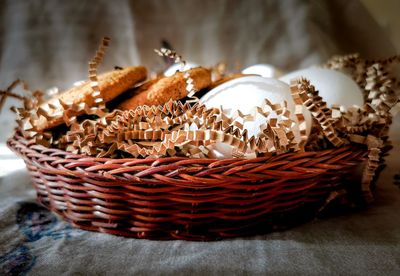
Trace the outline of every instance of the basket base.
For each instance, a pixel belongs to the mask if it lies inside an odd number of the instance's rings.
[[[307,223],[327,212],[321,212],[322,202],[316,202],[308,204],[302,204],[292,210],[288,210],[284,212],[273,212],[251,219],[238,221],[232,220],[211,219],[207,222],[203,221],[197,224],[194,221],[189,227],[184,227],[180,224],[169,223],[157,225],[163,230],[145,231],[140,231],[139,227],[133,227],[131,225],[116,221],[92,222],[94,221],[78,221],[68,219],[68,214],[50,208],[46,202],[42,200],[43,198],[38,197],[38,202],[42,205],[60,216],[74,227],[88,231],[105,233],[113,235],[135,238],[154,240],[173,240],[175,239],[193,241],[212,241],[242,237],[247,237],[266,234],[277,231],[283,231]]]

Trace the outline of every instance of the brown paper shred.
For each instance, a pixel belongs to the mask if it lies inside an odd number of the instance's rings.
[[[307,129],[305,118],[303,112],[303,104],[302,99],[301,99],[297,89],[292,90],[291,88],[292,93],[292,97],[295,104],[295,111],[294,113],[298,121],[299,133],[300,134],[299,149],[300,151],[304,151],[304,148],[307,141],[309,137],[307,137],[306,129]]]
[[[222,62],[219,62],[210,68],[211,70],[211,77],[213,82],[217,81],[221,79],[226,75],[227,71],[227,67],[226,63]]]
[[[23,136],[27,138],[33,138],[37,133],[33,131],[34,129],[33,125],[34,117],[32,110],[43,102],[43,94],[40,90],[35,91],[31,91],[28,86],[24,81],[18,80],[14,80],[4,91],[0,89],[0,112],[5,102],[6,98],[11,97],[22,101],[23,106],[18,108],[14,106],[10,108],[17,116],[16,121]],[[22,86],[23,92],[29,95],[20,95],[13,92],[18,86]]]
[[[206,141],[219,142],[224,142],[235,147],[240,151],[243,151],[245,143],[238,138],[230,134],[219,131],[205,130],[196,131],[196,137],[192,131],[174,131],[170,133],[165,135],[163,141],[157,142],[149,142],[145,143],[141,142],[137,142],[131,145],[121,142],[117,142],[118,149],[123,150],[131,154],[136,157],[157,156],[165,156],[168,149],[174,149],[175,146],[182,146],[179,144],[186,145],[190,140],[190,144],[195,145],[198,140],[202,142]],[[204,149],[202,150],[203,154],[205,154]],[[146,136],[141,138],[146,139]],[[199,149],[203,148],[200,145]]]
[[[364,198],[367,202],[371,202],[373,200],[373,196],[371,191],[370,189],[371,183],[375,174],[375,172],[379,166],[380,156],[381,151],[379,148],[373,147],[369,149],[369,151],[367,164],[366,166],[363,173],[361,185]]]
[[[99,87],[98,85],[97,70],[98,66],[102,63],[104,56],[106,48],[108,47],[110,42],[110,38],[106,37],[104,37],[101,44],[96,52],[94,57],[93,58],[89,63],[89,80],[92,82],[90,83],[93,93],[92,91],[92,96],[96,105],[100,110],[104,110],[105,108],[105,104],[101,96],[101,92]],[[92,110],[95,114],[95,110],[92,109],[91,112]]]
[[[186,86],[187,94],[189,98],[192,98],[197,91],[196,90],[194,87],[193,82],[194,80],[190,77],[190,73],[187,71],[186,73],[185,71],[184,77],[186,81]]]
[[[153,50],[161,57],[167,57],[173,60],[174,60],[175,63],[182,63],[184,66],[186,63],[186,61],[182,59],[183,58],[174,51],[166,48],[161,48],[160,50],[156,49]]]
[[[351,54],[343,56],[334,56],[326,62],[324,67],[327,68],[336,70],[343,71],[352,77],[355,81],[360,87],[365,87],[365,67],[366,69],[365,60],[361,59],[359,53],[354,53],[356,54]]]
[[[310,111],[314,119],[318,122],[321,127],[323,132],[327,138],[334,146],[339,147],[345,143],[343,139],[339,138],[329,119],[330,117],[329,111],[327,111],[326,104],[318,97],[318,93],[315,89],[310,83],[310,82],[304,79],[298,79],[291,82],[290,89],[294,99],[301,100],[303,105]],[[314,101],[314,99],[318,99],[318,101]]]
[[[324,67],[337,70],[350,70],[348,72],[359,85],[363,89],[366,85],[368,77],[366,77],[367,73],[372,66],[379,66],[383,67],[386,71],[390,71],[392,65],[400,64],[400,55],[396,55],[385,59],[372,60],[362,59],[359,54],[351,54],[353,55],[341,56],[335,56],[328,61]],[[400,88],[400,83],[397,78],[399,76],[392,76],[389,73],[389,78],[394,79],[392,85],[398,89]],[[365,91],[365,97],[369,96],[368,95],[368,91]]]
[[[326,199],[323,205],[318,209],[318,210],[319,215],[321,213],[328,207],[330,203],[340,198],[341,198],[345,197],[348,193],[349,192],[344,189],[339,189],[341,190],[337,190],[330,192],[329,196]]]
[[[21,114],[28,114],[33,107],[37,105],[43,101],[43,93],[40,91],[33,91],[29,90],[28,85],[24,81],[17,79],[10,84],[5,90],[0,90],[0,113],[1,111],[6,99],[9,97],[14,98],[19,100],[23,102],[23,107],[18,109],[12,108],[13,111]],[[23,96],[13,92],[18,86],[22,86],[23,91],[31,95]]]
[[[203,105],[197,104],[192,106],[171,100],[163,106],[154,107],[143,106],[133,110],[121,111],[117,110],[102,119],[102,123],[86,121],[86,125],[81,124],[81,127],[67,133],[61,141],[70,149],[89,155],[96,155],[100,157],[110,157],[116,149],[130,153],[133,157],[165,156],[169,154],[180,154],[206,157],[209,153],[205,146],[217,143],[224,143],[233,147],[235,156],[244,156],[246,150],[251,149],[258,153],[277,152],[284,152],[296,149],[295,137],[291,129],[293,123],[290,119],[290,113],[286,108],[286,104],[280,105],[276,104],[269,106],[281,119],[273,119],[261,129],[267,129],[261,138],[252,140],[250,147],[247,131],[243,131],[243,124],[237,121],[239,117],[243,123],[251,116],[237,112],[235,120],[223,114],[221,110],[216,108],[208,109]],[[258,110],[265,115],[268,111],[256,107],[254,112]],[[192,131],[189,126],[196,126]]]
[[[18,100],[24,101],[25,99],[24,97],[13,93],[9,90],[11,90],[9,86],[5,91],[1,91],[0,89],[0,113],[7,97],[19,99]]]
[[[367,94],[367,101],[377,114],[381,116],[390,116],[389,110],[397,104],[399,100],[399,98],[393,90],[392,85],[393,80],[390,78],[388,73],[380,63],[376,63],[367,68],[367,76],[366,81],[365,90]]]
[[[378,63],[383,65],[386,66],[396,63],[400,63],[400,55],[394,55],[384,59],[369,60],[365,60],[365,64],[369,65]]]
[[[342,56],[338,55],[334,56],[327,61],[324,66],[325,67],[330,69],[334,69],[338,70],[340,69],[349,68],[355,70],[357,66],[357,65],[360,61],[360,56],[357,52],[352,54]]]
[[[186,66],[186,61],[179,55],[174,51],[169,49],[163,48],[159,49],[161,50],[155,49],[154,50],[159,56],[163,57],[167,57],[173,60],[174,60],[175,63],[179,63],[181,68],[179,71],[183,71],[185,64]],[[199,102],[199,98],[195,97],[195,93],[197,92],[194,85],[193,84],[194,81],[190,76],[189,70],[184,73],[184,77],[186,84],[187,97],[189,98],[188,102],[191,103],[195,103]]]
[[[334,111],[335,128],[344,135],[348,137],[351,142],[364,144],[368,146],[369,152],[367,165],[364,171],[362,179],[362,189],[366,200],[369,201],[373,200],[370,187],[377,168],[379,167],[382,156],[382,149],[389,147],[390,143],[388,136],[389,127],[392,121],[392,115],[399,103],[399,98],[398,94],[399,86],[398,76],[394,76],[390,74],[390,67],[395,64],[400,64],[400,56],[395,56],[380,60],[366,60],[362,59],[358,56],[350,57],[339,57],[332,61],[327,67],[334,69],[350,68],[353,78],[360,86],[364,92],[365,105],[358,109],[349,109],[347,113],[338,110]]]

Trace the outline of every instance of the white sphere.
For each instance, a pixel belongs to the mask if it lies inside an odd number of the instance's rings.
[[[297,122],[297,119],[294,113],[294,103],[291,95],[289,86],[285,83],[276,79],[253,76],[246,76],[229,81],[220,85],[213,89],[200,99],[200,103],[203,103],[207,108],[222,107],[223,112],[230,117],[238,110],[245,114],[252,113],[256,106],[260,107],[271,110],[265,103],[264,99],[268,99],[272,104],[287,102],[289,111],[291,112],[291,119]],[[248,137],[257,136],[260,132],[260,126],[265,123],[271,118],[277,117],[273,113],[266,118],[263,115],[256,113],[255,121],[244,122],[244,127],[248,132]],[[210,148],[212,152],[215,150],[225,158],[232,158],[232,147],[225,145],[220,145],[218,143]],[[304,109],[304,116],[306,117],[307,135],[310,133],[312,120],[311,115],[308,111]],[[299,139],[299,133],[298,128],[294,128],[296,139]]]
[[[308,68],[292,72],[279,78],[282,81],[289,84],[292,79],[303,77],[309,80],[312,85],[319,91],[319,94],[327,104],[330,107],[335,104],[344,106],[346,108],[350,107],[354,105],[363,106],[364,102],[362,91],[356,83],[348,76],[343,73],[334,70],[315,67]]]
[[[281,71],[279,70],[275,67],[271,65],[267,64],[257,64],[248,67],[242,70],[243,75],[244,74],[248,74],[253,75],[251,74],[259,75],[263,77],[270,78],[276,78],[282,75]]]
[[[199,65],[194,63],[188,62],[188,64],[187,62],[183,68],[182,68],[181,64],[177,63],[176,63],[172,65],[165,71],[164,72],[164,76],[168,77],[173,75],[178,71],[185,71],[194,68],[199,67]]]

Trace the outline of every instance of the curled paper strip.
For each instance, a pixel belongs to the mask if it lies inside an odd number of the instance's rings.
[[[295,101],[300,102],[310,111],[313,118],[317,121],[321,128],[323,132],[328,139],[334,146],[338,147],[346,143],[338,136],[336,131],[332,125],[330,119],[331,115],[331,111],[326,107],[326,103],[318,96],[318,93],[308,80],[304,79],[298,79],[293,81],[292,81],[290,86],[291,92]]]
[[[331,69],[335,69],[337,70],[347,68],[354,70],[356,70],[357,66],[360,62],[361,61],[360,56],[357,52],[353,54],[346,55],[342,56],[338,55],[332,57],[325,63],[324,67]]]
[[[385,59],[371,60],[366,59],[362,59],[359,54],[350,54],[352,55],[340,56],[335,56],[330,59],[325,65],[326,69],[327,68],[338,70],[343,70],[347,73],[349,73],[361,88],[365,88],[368,78],[366,78],[367,72],[371,66],[379,66],[385,70],[387,75],[393,65],[400,65],[400,55],[396,55]],[[397,80],[392,83],[392,88],[400,89],[400,83],[396,76],[392,76],[389,73],[389,78]],[[368,95],[368,91],[365,91],[365,99]]]
[[[74,152],[101,157],[113,157],[117,151],[123,151],[135,157],[163,156],[178,155],[197,157],[206,157],[208,153],[206,146],[218,143],[223,143],[234,147],[235,156],[243,156],[247,149],[259,154],[268,153],[277,153],[286,152],[298,148],[291,127],[294,123],[289,119],[290,115],[284,106],[278,105],[268,105],[272,110],[285,119],[278,120],[274,119],[260,127],[262,131],[260,137],[252,137],[248,139],[246,130],[242,130],[243,126],[235,120],[224,115],[220,108],[207,109],[204,105],[196,104],[192,106],[188,103],[184,104],[176,101],[171,101],[162,106],[140,106],[134,110],[116,111],[96,120],[86,120],[81,124],[77,124],[60,139],[60,144]],[[237,116],[244,120],[250,116],[238,112]],[[255,112],[266,113],[265,109],[255,108]],[[190,128],[195,125],[195,130]]]
[[[371,191],[370,189],[371,183],[375,174],[375,172],[379,166],[380,156],[381,151],[379,148],[373,147],[369,149],[368,160],[366,167],[363,174],[362,179],[361,185],[364,198],[367,202],[371,202],[373,200],[373,196]]]
[[[69,113],[76,114],[81,111],[84,111],[85,114],[92,115],[96,115],[100,117],[104,116],[107,112],[105,104],[99,87],[99,83],[97,75],[97,70],[98,66],[102,63],[104,56],[106,48],[108,47],[110,42],[110,38],[104,37],[100,45],[95,54],[95,55],[89,63],[89,75],[90,85],[92,89],[91,95],[93,104],[89,106],[88,104],[76,105],[71,106],[63,112],[67,115],[63,117],[65,122],[70,125],[76,122],[76,116],[68,116]]]
[[[11,107],[11,109],[17,116],[16,121],[20,130],[24,137],[29,138],[33,137],[38,134],[34,131],[33,122],[34,115],[32,111],[43,102],[43,92],[38,90],[34,91],[29,90],[28,85],[23,81],[19,80],[15,80],[4,90],[0,90],[0,113],[7,97],[11,97],[22,101],[23,105],[22,107]],[[18,86],[22,86],[23,90],[27,95],[20,95],[13,92]],[[43,138],[42,134],[38,136],[39,140]],[[50,146],[50,142],[46,143],[46,145]],[[50,136],[49,140],[53,139]],[[47,118],[41,117],[45,120]]]
[[[182,59],[182,56],[178,55],[175,51],[165,48],[161,48],[160,50],[156,49],[153,50],[160,56],[163,57],[167,57],[173,60],[174,60],[175,63],[180,63],[184,66],[186,63],[186,61]]]
[[[15,80],[3,91],[4,90],[0,90],[0,113],[7,97],[10,97],[15,98],[24,102],[24,103],[28,101],[28,98],[23,96],[21,96],[12,92],[21,82],[20,80]]]
[[[163,57],[167,57],[171,59],[176,63],[180,63],[180,67],[181,67],[180,71],[184,71],[183,70],[186,64],[186,61],[179,55],[174,51],[169,49],[163,48],[159,49],[161,50],[155,49],[154,50],[159,56]],[[184,78],[186,83],[186,87],[187,95],[190,99],[187,101],[194,104],[200,100],[196,97],[195,98],[195,94],[197,91],[193,83],[194,80],[190,77],[190,74],[187,70],[184,74]]]
[[[367,201],[372,201],[372,195],[370,188],[376,170],[380,165],[382,150],[390,145],[388,138],[389,127],[392,121],[392,113],[399,105],[399,92],[400,83],[397,77],[390,74],[390,66],[400,64],[400,55],[393,56],[386,59],[376,60],[363,60],[356,54],[343,57],[334,57],[325,65],[329,68],[340,70],[346,69],[350,70],[353,78],[364,91],[365,106],[361,108],[349,110],[347,114],[341,113],[335,123],[337,129],[347,136],[351,142],[365,144],[369,147],[368,162],[362,177],[362,190]]]

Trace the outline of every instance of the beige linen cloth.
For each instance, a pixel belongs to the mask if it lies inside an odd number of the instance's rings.
[[[238,1],[234,0],[218,1],[152,1],[87,1],[81,0],[59,1],[0,1],[0,88],[4,88],[17,77],[26,80],[33,89],[44,89],[56,86],[62,89],[68,88],[74,81],[87,78],[88,61],[92,56],[102,36],[107,35],[113,38],[101,70],[111,69],[115,65],[121,66],[143,64],[157,70],[165,69],[162,60],[153,53],[153,48],[161,47],[161,41],[166,40],[189,61],[210,66],[220,61],[226,61],[230,69],[261,63],[270,63],[286,71],[322,62],[334,54],[360,52],[363,56],[376,58],[395,54],[394,48],[381,30],[358,1]],[[376,202],[367,210],[312,222],[290,230],[249,238],[214,242],[156,241],[129,239],[74,229],[35,203],[35,194],[24,169],[0,178],[0,275],[89,275],[172,274],[215,275],[219,274],[236,275],[246,274],[313,275],[400,275],[400,189],[393,184],[393,175],[399,168],[400,125],[397,117],[392,128],[391,136],[395,146],[388,158],[388,166],[380,178]],[[3,111],[0,116],[0,144],[8,137],[14,124],[11,113]],[[16,102],[9,101],[6,108]]]

